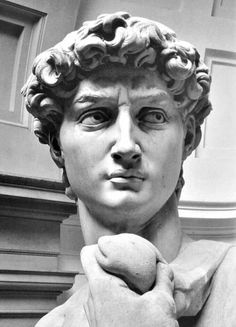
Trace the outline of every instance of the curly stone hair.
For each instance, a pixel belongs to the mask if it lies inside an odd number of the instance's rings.
[[[192,150],[198,146],[201,138],[201,125],[212,108],[208,98],[211,80],[208,69],[200,59],[198,51],[189,43],[179,40],[171,29],[157,22],[138,17],[132,17],[128,13],[118,12],[119,13],[101,15],[94,21],[85,22],[80,29],[69,34],[58,44],[42,53],[35,59],[31,75],[21,91],[26,99],[26,108],[34,117],[34,130],[41,143],[52,145],[53,141],[58,134],[63,118],[64,109],[66,105],[66,100],[74,95],[80,81],[87,77],[90,72],[99,66],[111,63],[118,63],[122,65],[130,65],[136,68],[142,67],[159,73],[173,97],[177,107],[184,119],[190,114],[195,117],[196,125],[196,134],[195,143]],[[181,176],[177,189],[181,189],[183,184],[182,171]],[[63,168],[62,164],[54,157],[55,162]]]

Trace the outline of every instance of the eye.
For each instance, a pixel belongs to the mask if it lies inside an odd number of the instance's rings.
[[[103,109],[96,109],[94,110],[90,110],[87,112],[81,115],[78,120],[78,123],[87,126],[99,126],[109,121],[110,119],[110,118],[107,112]]]
[[[149,124],[156,125],[163,124],[168,121],[167,120],[165,113],[160,109],[150,108],[142,108],[141,113],[140,113],[138,118],[140,123],[145,124]]]

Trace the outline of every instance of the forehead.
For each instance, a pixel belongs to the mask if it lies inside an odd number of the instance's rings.
[[[130,95],[137,95],[141,93],[149,94],[153,94],[153,90],[158,90],[158,93],[166,96],[167,97],[171,97],[167,89],[165,82],[161,78],[158,72],[142,68],[135,68],[127,66],[123,66],[114,64],[112,64],[105,66],[101,66],[97,69],[90,73],[90,75],[80,82],[77,92],[77,96],[85,94],[86,95],[95,93],[97,94],[110,93],[116,95],[113,89],[119,85],[123,85],[130,91]],[[118,93],[118,87],[117,90]]]

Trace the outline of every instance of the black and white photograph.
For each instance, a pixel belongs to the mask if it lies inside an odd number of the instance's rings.
[[[236,327],[236,0],[0,0],[0,269],[0,327]]]

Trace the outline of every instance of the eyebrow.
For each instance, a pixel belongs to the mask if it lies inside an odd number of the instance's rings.
[[[83,103],[90,102],[95,103],[99,101],[100,100],[108,99],[112,99],[111,95],[110,97],[104,94],[94,94],[88,95],[90,94],[85,94],[83,95],[82,95],[77,98],[73,101],[73,104],[78,103]]]
[[[170,97],[168,93],[167,92],[163,90],[159,91],[156,90],[156,91],[153,92],[153,91],[149,93],[150,92],[146,92],[147,94],[142,95],[138,94],[137,98],[135,95],[134,98],[136,100],[144,100],[148,99],[152,101],[153,102],[155,102],[157,100],[166,99]]]
[[[73,101],[73,104],[80,103],[84,103],[88,102],[91,103],[95,103],[102,100],[113,100],[114,102],[114,98],[112,95],[110,96],[106,94],[83,94],[77,98]],[[168,98],[169,96],[168,92],[161,90],[162,91],[148,92],[147,93],[147,94],[143,95],[137,94],[139,95],[133,97],[136,101],[140,101],[148,99],[152,101],[150,102],[154,102],[163,98]]]

